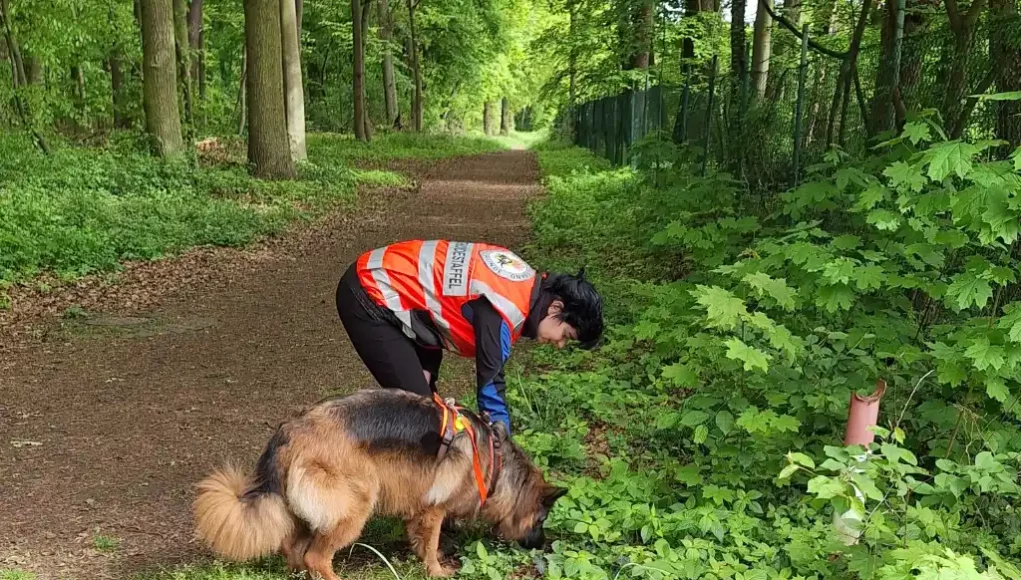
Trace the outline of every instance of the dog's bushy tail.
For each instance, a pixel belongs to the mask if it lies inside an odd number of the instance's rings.
[[[254,477],[246,475],[233,467],[227,467],[216,471],[197,485],[198,492],[193,507],[198,536],[209,545],[214,552],[227,559],[240,561],[268,555],[278,550],[285,539],[292,533],[295,523],[282,496],[267,490],[255,489]]]

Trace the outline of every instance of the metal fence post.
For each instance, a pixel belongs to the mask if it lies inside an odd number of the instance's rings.
[[[804,23],[802,31],[802,37],[797,98],[795,118],[794,137],[793,167],[792,180],[792,187],[797,186],[799,180],[800,162],[800,156],[802,144],[802,126],[803,106],[805,95],[807,71],[807,59],[809,35],[809,25]]]
[[[704,177],[706,173],[710,142],[710,138],[716,78],[718,66],[718,55],[714,54],[712,61],[712,69],[709,84],[709,89],[708,104],[706,112],[706,121],[703,142],[704,146],[701,170],[701,176]]]

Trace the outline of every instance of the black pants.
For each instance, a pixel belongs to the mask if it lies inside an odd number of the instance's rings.
[[[442,357],[442,349],[427,348],[417,344],[404,333],[392,317],[388,317],[382,308],[374,303],[358,280],[356,269],[353,264],[341,278],[337,288],[336,301],[339,317],[356,351],[372,375],[383,388],[398,388],[431,397],[434,390]],[[426,383],[423,370],[430,372],[430,383]]]

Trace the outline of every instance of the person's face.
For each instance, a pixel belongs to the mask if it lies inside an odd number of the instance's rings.
[[[556,317],[562,310],[563,306],[563,302],[559,300],[554,300],[549,307],[547,315],[539,324],[536,336],[537,342],[545,344],[551,344],[562,350],[569,340],[577,340],[577,331],[570,325]]]

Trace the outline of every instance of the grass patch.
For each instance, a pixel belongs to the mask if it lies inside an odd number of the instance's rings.
[[[36,576],[31,573],[15,569],[9,570],[0,570],[0,580],[36,580]]]
[[[528,132],[520,132],[512,131],[507,135],[498,135],[490,137],[493,140],[508,149],[532,149],[541,143],[545,143],[548,138],[549,134],[548,130],[543,130]]]
[[[120,539],[110,536],[102,535],[98,535],[93,538],[93,547],[100,552],[115,552],[120,545]]]
[[[149,156],[131,134],[118,133],[99,146],[85,147],[54,143],[54,155],[44,156],[21,134],[0,136],[0,259],[0,308],[7,306],[1,289],[16,283],[24,283],[46,272],[66,282],[94,272],[115,271],[123,261],[159,259],[198,246],[244,246],[260,238],[279,234],[295,221],[313,219],[353,201],[357,183],[385,187],[406,187],[411,183],[405,176],[389,171],[351,169],[355,161],[456,156],[501,149],[493,140],[405,134],[383,135],[368,145],[340,135],[309,135],[309,161],[299,165],[299,179],[292,181],[263,181],[248,176],[243,143],[231,138],[219,139],[212,148],[203,151],[198,168],[184,159],[160,160]]]
[[[384,133],[376,135],[370,143],[365,143],[355,140],[352,135],[345,134],[325,133],[308,135],[308,147],[310,158],[346,161],[383,161],[407,159],[438,159],[491,152],[507,149],[506,145],[497,140],[483,136],[459,136],[406,133]]]
[[[411,186],[411,181],[405,176],[396,172],[381,170],[353,170],[358,183],[369,186],[378,187],[388,187],[401,188]]]

